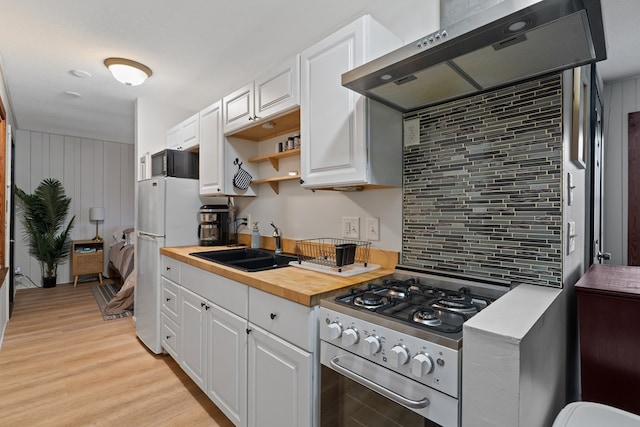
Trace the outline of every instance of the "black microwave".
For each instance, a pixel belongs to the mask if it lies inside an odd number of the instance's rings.
[[[151,173],[152,177],[164,176],[169,177],[199,179],[199,154],[195,152],[167,149],[151,155]]]

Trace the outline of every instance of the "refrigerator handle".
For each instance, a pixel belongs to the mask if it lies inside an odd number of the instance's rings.
[[[164,238],[164,235],[160,235],[156,234],[141,232],[142,231],[137,231],[137,237],[144,238],[152,239],[157,238]]]

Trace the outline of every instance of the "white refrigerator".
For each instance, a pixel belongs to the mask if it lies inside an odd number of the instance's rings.
[[[139,181],[138,188],[136,260],[136,278],[134,311],[137,337],[152,351],[157,354],[162,353],[161,338],[161,267],[160,248],[166,246],[198,245],[197,216],[200,205],[198,180],[168,177],[160,177]]]

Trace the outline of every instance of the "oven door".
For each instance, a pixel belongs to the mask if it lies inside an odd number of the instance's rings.
[[[437,391],[358,356],[321,340],[321,394],[320,423],[322,427],[361,426],[375,427],[380,426],[439,426],[454,427],[459,425],[459,407],[457,399]]]

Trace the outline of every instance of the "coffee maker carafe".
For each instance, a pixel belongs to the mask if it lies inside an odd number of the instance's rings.
[[[198,213],[199,223],[198,228],[199,244],[202,246],[211,246],[228,244],[229,234],[229,208],[225,205],[202,205]]]

